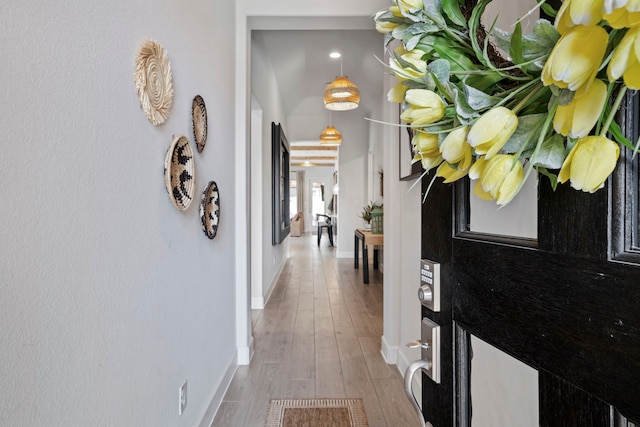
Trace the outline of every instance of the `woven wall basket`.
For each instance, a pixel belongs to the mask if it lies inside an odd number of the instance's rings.
[[[186,136],[179,136],[174,139],[166,154],[164,169],[164,173],[165,187],[174,206],[180,210],[186,210],[193,200],[195,192],[195,161],[193,152],[190,142]]]
[[[135,71],[135,80],[137,93],[140,100],[141,106],[147,118],[156,126],[165,122],[169,114],[173,99],[172,73],[166,50],[157,42],[153,40],[147,40],[142,45],[137,55]]]

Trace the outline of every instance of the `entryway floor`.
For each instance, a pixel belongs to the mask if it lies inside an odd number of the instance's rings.
[[[362,398],[370,427],[415,426],[420,424],[403,390],[403,380],[395,365],[387,365],[379,352],[383,329],[383,305],[382,274],[370,268],[370,285],[362,284],[362,268],[354,269],[352,258],[336,259],[335,248],[328,246],[328,239],[322,239],[321,246],[317,246],[316,236],[304,233],[302,237],[290,237],[291,257],[287,262],[265,309],[252,311],[255,354],[249,366],[239,366],[212,425],[216,427],[263,427],[270,399],[331,398]]]

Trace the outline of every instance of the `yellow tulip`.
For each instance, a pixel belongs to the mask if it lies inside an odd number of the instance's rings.
[[[620,149],[618,144],[608,138],[601,136],[587,136],[577,142],[563,163],[562,167],[558,176],[558,181],[563,183],[570,179],[572,187],[577,190],[592,193],[603,187],[606,180],[615,168],[619,154]]]
[[[603,17],[611,27],[616,29],[629,28],[636,26],[640,23],[640,1],[636,0],[631,0],[627,1],[621,1],[605,2],[604,13]]]
[[[423,7],[423,0],[398,0],[397,2],[397,6],[402,10],[406,12],[408,12],[411,10],[422,9]]]
[[[427,132],[417,131],[412,140],[413,147],[416,154],[413,160],[416,161],[421,161],[423,169],[428,170],[440,164],[443,160],[440,154],[438,144],[438,135],[426,133]]]
[[[586,26],[578,25],[568,30],[557,42],[547,60],[542,71],[542,80],[545,86],[554,85],[560,88],[567,88],[575,92],[584,85],[589,85],[594,79],[604,57],[608,40],[608,33],[601,26]]]
[[[397,17],[403,17],[402,12],[401,12],[399,7],[395,5],[394,5],[390,7],[389,10],[392,14],[393,15]]]
[[[510,202],[517,193],[524,178],[524,169],[521,162],[511,155],[499,154],[488,160],[485,159],[475,171],[480,173],[479,179],[474,189],[475,194],[484,199],[491,199],[496,200],[498,205],[504,205]],[[472,177],[471,171],[469,174]]]
[[[400,24],[389,21],[377,21],[376,20],[375,25],[377,31],[382,34],[386,34],[391,32]]]
[[[408,78],[416,80],[420,80],[426,75],[427,65],[426,61],[422,60],[425,52],[418,49],[415,49],[411,51],[407,51],[400,47],[395,51],[402,59],[413,66],[405,68],[401,66],[395,58],[391,57],[389,61],[390,67],[396,75],[403,79],[407,79]]]
[[[469,131],[467,136],[467,140],[470,145],[475,148],[476,154],[484,154],[487,160],[494,156],[505,144],[514,133],[518,125],[518,119],[515,113],[507,108],[500,106],[492,109],[479,118]]]
[[[445,162],[442,163],[438,169],[437,176],[445,178],[444,182],[449,183],[453,182],[467,175],[470,169],[473,159],[471,146],[466,142],[467,126],[453,131],[445,138],[440,146],[440,151]]]
[[[555,26],[561,34],[565,34],[570,28],[580,25],[590,26],[595,25],[602,19],[604,0],[565,0],[558,11],[555,22]]]
[[[606,101],[607,91],[607,85],[600,80],[596,79],[589,87],[583,86],[575,95],[573,100],[567,105],[559,106],[555,114],[553,123],[555,131],[565,136],[569,136],[573,138],[579,138],[584,137],[589,134],[598,119]]]
[[[614,81],[618,79],[622,76],[625,84],[631,89],[635,90],[640,89],[640,27],[635,27],[630,29],[624,36],[616,48],[608,65],[607,72],[610,81]]]
[[[400,116],[402,120],[415,126],[422,126],[436,122],[444,116],[445,110],[445,105],[440,96],[432,91],[424,89],[410,89],[406,91],[405,100],[409,105]]]
[[[448,162],[453,164],[459,162],[464,158],[467,151],[471,151],[471,147],[466,141],[468,129],[466,125],[449,133],[443,141],[440,147],[440,151],[444,159]]]
[[[398,82],[387,94],[387,98],[389,102],[398,103],[402,103],[404,100],[405,94],[408,88],[404,85]]]

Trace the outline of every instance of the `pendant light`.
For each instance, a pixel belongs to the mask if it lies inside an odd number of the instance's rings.
[[[330,55],[332,58],[336,58],[340,57],[340,76],[336,77],[336,79],[325,87],[324,95],[323,99],[324,99],[325,108],[335,111],[343,111],[355,109],[358,107],[360,99],[359,88],[346,77],[348,76],[342,75],[342,56],[338,53],[335,52]]]
[[[320,133],[320,143],[323,144],[340,145],[342,141],[342,137],[340,132],[336,128],[331,125],[331,111],[330,114],[330,125]]]

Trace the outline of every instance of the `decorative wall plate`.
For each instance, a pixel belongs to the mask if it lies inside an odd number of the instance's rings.
[[[173,99],[172,73],[166,50],[157,42],[153,40],[147,40],[142,45],[137,55],[135,71],[135,80],[137,93],[140,100],[141,106],[147,118],[156,126],[165,122],[169,114]]]
[[[180,210],[186,210],[189,206],[194,198],[195,186],[195,162],[192,148],[188,139],[185,135],[174,138],[174,139],[166,154],[164,169],[165,187],[174,206]]]
[[[206,143],[207,133],[207,116],[206,107],[203,98],[197,94],[192,103],[193,132],[198,152],[202,152]]]
[[[219,222],[220,210],[220,202],[218,188],[215,181],[210,181],[204,189],[201,199],[200,210],[200,216],[203,230],[209,239],[212,239],[216,236]]]

